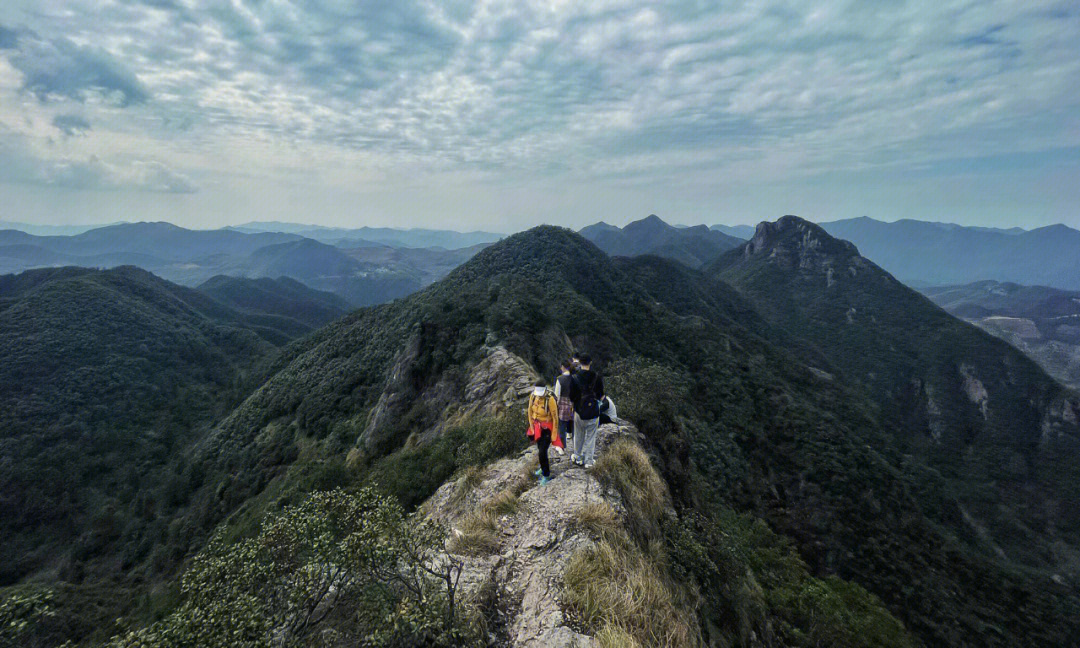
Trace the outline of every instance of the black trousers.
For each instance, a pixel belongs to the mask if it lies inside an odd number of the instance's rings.
[[[551,438],[548,430],[543,430],[537,442],[537,446],[540,466],[543,476],[550,477],[550,471],[548,453],[549,446],[551,445]]]

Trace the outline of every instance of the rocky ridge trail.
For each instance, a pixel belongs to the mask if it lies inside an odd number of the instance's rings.
[[[465,597],[486,597],[496,617],[492,632],[495,645],[519,648],[584,648],[600,645],[594,637],[584,634],[567,613],[561,598],[565,568],[576,551],[597,545],[596,541],[578,521],[578,513],[585,505],[608,505],[620,524],[627,511],[618,493],[604,487],[591,471],[572,465],[569,451],[563,457],[551,450],[551,480],[541,487],[534,473],[538,465],[535,445],[515,457],[501,459],[476,472],[466,474],[443,485],[424,505],[425,513],[451,530],[447,551],[464,562],[459,592]],[[625,421],[599,426],[597,445],[598,457],[618,439],[638,440],[638,429]]]

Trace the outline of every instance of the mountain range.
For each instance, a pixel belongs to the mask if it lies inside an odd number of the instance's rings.
[[[441,277],[488,243],[480,243],[463,248],[394,247],[381,243],[336,237],[340,234],[361,230],[335,230],[326,239],[336,241],[336,245],[289,232],[220,230],[190,230],[166,223],[122,223],[67,236],[39,236],[16,230],[0,230],[0,273],[43,267],[80,266],[100,269],[134,264],[161,277],[188,286],[196,286],[218,275],[251,278],[290,277],[313,289],[333,292],[355,307],[376,304],[409,294]],[[433,230],[364,230],[375,238],[392,238],[394,231],[404,240],[415,242],[428,239],[451,243],[459,239],[469,241],[485,236]]]
[[[337,244],[342,241],[355,240],[394,247],[417,248],[428,248],[435,247],[455,249],[493,243],[501,239],[503,235],[481,231],[458,232],[453,230],[378,228],[374,227],[346,228],[278,222],[251,222],[246,224],[225,228],[242,232],[255,233],[273,232],[294,234],[332,244]],[[348,247],[361,247],[361,245],[348,245]]]
[[[904,282],[917,287],[965,284],[983,280],[992,280],[1030,285],[1042,285],[1068,290],[1080,290],[1080,232],[1064,225],[1054,225],[1030,230],[972,227],[912,220],[901,220],[889,223],[864,217],[820,224],[829,234],[853,242],[863,254]]]
[[[610,256],[634,256],[650,254],[672,259],[694,268],[698,268],[715,259],[724,252],[737,246],[740,240],[702,225],[690,227],[676,227],[668,224],[654,214],[631,223],[622,228],[602,222],[583,228],[579,233]]]
[[[967,321],[1008,342],[1034,359],[1052,376],[1074,389],[1080,389],[1080,292],[1067,291],[1041,286],[1022,286],[1017,284],[992,281],[983,281],[960,286],[928,287],[922,290],[929,298],[952,314]]]
[[[1079,628],[1080,402],[1016,349],[938,308],[817,225],[789,216],[758,227],[753,238],[695,269],[655,254],[613,257],[565,228],[539,227],[492,244],[428,287],[392,302],[354,311],[286,344],[262,331],[263,318],[335,317],[333,298],[287,283],[217,278],[195,292],[132,268],[35,270],[0,280],[2,435],[4,471],[4,554],[20,557],[6,564],[2,582],[18,589],[51,586],[56,607],[27,646],[66,638],[91,645],[121,631],[189,613],[204,581],[191,576],[181,593],[174,583],[195,557],[256,536],[263,521],[319,492],[373,487],[423,515],[448,516],[464,495],[429,500],[444,484],[456,494],[500,471],[499,459],[522,451],[520,396],[575,349],[594,355],[623,417],[635,424],[648,457],[628,481],[606,472],[629,512],[599,545],[616,552],[618,563],[665,583],[668,617],[682,619],[683,645],[1067,645]],[[508,595],[488,626],[496,639],[534,604]],[[669,504],[646,510],[639,489],[656,478]],[[586,547],[566,547],[572,564],[603,570]],[[364,619],[342,617],[334,631],[363,637]],[[498,565],[480,544],[462,559]],[[551,502],[572,480],[568,472],[549,485]],[[577,632],[600,633],[595,621],[582,621]]]

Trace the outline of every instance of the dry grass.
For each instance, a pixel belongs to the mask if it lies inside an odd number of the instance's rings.
[[[499,548],[499,538],[496,526],[497,519],[494,513],[485,507],[482,507],[463,517],[455,527],[455,531],[448,542],[448,548],[452,553],[470,555],[485,555],[493,553]]]
[[[454,491],[451,498],[452,502],[457,503],[461,501],[478,486],[482,483],[485,475],[485,470],[478,466],[468,466],[462,472],[455,484]]]
[[[501,491],[484,503],[484,508],[488,509],[496,516],[512,515],[517,512],[519,505],[518,493],[512,488]]]
[[[595,637],[601,648],[642,648],[641,644],[625,629],[617,626],[609,625],[605,625]]]
[[[614,509],[605,501],[585,503],[575,511],[575,521],[577,526],[597,538],[611,537],[619,528],[619,523]]]
[[[697,637],[693,615],[688,609],[677,607],[674,601],[679,598],[669,585],[664,564],[656,559],[647,557],[624,533],[616,537],[602,540],[594,547],[580,549],[571,557],[564,575],[564,593],[567,604],[587,626],[611,645],[636,645],[618,641],[630,636],[637,645],[665,648],[682,648],[695,646]]]
[[[472,512],[463,517],[455,527],[456,531],[449,540],[448,549],[453,553],[472,555],[486,555],[497,551],[500,545],[498,526],[499,517],[513,515],[520,509],[519,495],[528,487],[528,482],[523,479],[518,479],[509,486],[486,500]]]
[[[628,439],[622,439],[615,443],[599,457],[593,470],[596,477],[602,484],[615,490],[621,495],[626,506],[632,527],[645,538],[654,538],[659,536],[659,524],[667,506],[668,496],[666,485],[653,467],[648,456],[638,444]]]

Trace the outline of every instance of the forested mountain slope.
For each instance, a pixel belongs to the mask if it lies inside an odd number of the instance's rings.
[[[817,353],[823,364],[829,353],[809,348],[791,354],[749,329],[757,318],[736,295],[713,298],[704,305],[666,303],[675,295],[646,287],[700,281],[696,291],[708,293],[716,281],[666,261],[650,260],[651,282],[639,282],[584,239],[567,231],[545,226],[509,238],[485,250],[427,290],[394,303],[357,311],[291,346],[270,379],[227,418],[199,449],[210,487],[193,496],[191,508],[203,512],[187,523],[198,528],[229,515],[236,525],[304,481],[312,466],[339,465],[336,482],[382,484],[409,502],[438,485],[461,465],[455,440],[448,448],[439,441],[469,417],[475,395],[494,393],[485,366],[498,375],[490,360],[508,352],[550,376],[558,360],[576,348],[590,351],[602,361],[622,412],[639,424],[658,459],[674,503],[701,552],[683,574],[701,589],[703,626],[729,630],[737,615],[728,582],[715,571],[726,559],[710,534],[729,509],[760,517],[793,542],[815,575],[835,574],[875,592],[921,641],[934,645],[1057,645],[1075,629],[1069,615],[1076,608],[1075,584],[1019,572],[997,556],[992,543],[971,531],[950,481],[899,450],[891,426],[874,402],[821,366],[803,362]]]
[[[0,584],[6,585],[25,579],[95,585],[121,580],[129,569],[144,563],[159,570],[183,557],[165,542],[167,521],[194,475],[172,472],[181,450],[250,389],[249,375],[255,363],[275,349],[259,326],[250,326],[244,316],[191,289],[176,286],[135,268],[124,267],[106,271],[66,268],[33,271],[0,277],[0,556]],[[108,608],[110,595],[99,587],[91,597]]]
[[[304,284],[288,277],[250,279],[218,275],[199,285],[197,289],[218,301],[235,309],[258,316],[287,318],[297,323],[301,333],[307,333],[345,314],[352,308],[344,299],[335,294],[310,288]]]
[[[1016,349],[974,327],[951,316],[861,256],[853,244],[833,238],[819,226],[789,215],[774,223],[761,223],[752,239],[708,270],[740,288],[770,320],[816,347],[841,369],[843,379],[860,389],[878,404],[877,418],[892,435],[896,449],[922,458],[943,476],[965,522],[1003,558],[1053,574],[1077,574],[1080,527],[1080,441],[1077,398]]]

